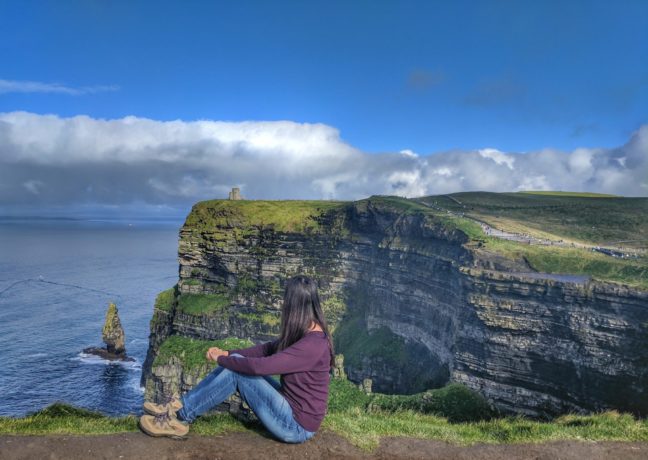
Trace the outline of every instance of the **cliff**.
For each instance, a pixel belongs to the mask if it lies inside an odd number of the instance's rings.
[[[277,335],[283,280],[296,273],[312,274],[319,282],[325,313],[332,325],[337,352],[345,354],[347,375],[356,383],[371,377],[375,391],[389,393],[412,393],[458,381],[481,393],[499,410],[543,417],[570,411],[581,412],[614,409],[648,415],[648,291],[642,288],[588,278],[539,273],[524,255],[511,256],[511,251],[501,251],[492,239],[486,237],[475,222],[408,200],[390,197],[374,197],[356,202],[316,202],[212,201],[195,204],[180,232],[178,285],[158,297],[151,323],[150,345],[142,376],[147,398],[157,399],[162,392],[190,388],[207,369],[199,354],[213,341],[227,341],[234,337],[259,342]]]

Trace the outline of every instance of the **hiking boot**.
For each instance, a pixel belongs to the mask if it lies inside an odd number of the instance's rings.
[[[169,437],[177,439],[181,439],[185,438],[189,431],[189,426],[182,423],[174,416],[173,416],[166,413],[158,416],[148,415],[143,415],[139,421],[139,425],[142,431],[147,434],[154,437]]]
[[[165,414],[169,413],[169,414],[173,415],[183,407],[183,405],[178,395],[174,394],[171,398],[168,397],[163,400],[161,404],[156,404],[152,402],[145,402],[143,406],[144,411],[149,414],[156,416]]]

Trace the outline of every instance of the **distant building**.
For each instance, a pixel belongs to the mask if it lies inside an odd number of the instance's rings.
[[[243,199],[240,193],[240,188],[236,187],[234,187],[229,193],[229,200],[241,200]]]

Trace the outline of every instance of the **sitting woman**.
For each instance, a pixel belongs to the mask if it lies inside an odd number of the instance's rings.
[[[316,285],[311,279],[305,276],[297,276],[287,281],[281,315],[280,335],[277,340],[244,349],[227,351],[212,346],[207,352],[207,359],[217,362],[219,366],[201,381],[197,386],[180,398],[175,397],[165,404],[159,405],[148,402],[144,404],[144,410],[151,415],[143,415],[140,420],[140,427],[146,433],[153,436],[183,437],[189,432],[189,424],[200,415],[217,406],[238,390],[241,396],[268,430],[278,439],[290,443],[301,443],[311,438],[319,428],[327,409],[330,370],[334,364],[334,353],[326,322],[321,308]],[[280,382],[270,376],[281,374]]]

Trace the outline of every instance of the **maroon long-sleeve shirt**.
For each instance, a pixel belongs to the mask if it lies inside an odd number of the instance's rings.
[[[328,340],[325,333],[320,331],[311,331],[292,345],[276,353],[272,353],[275,347],[275,342],[269,342],[248,348],[237,350],[231,350],[230,354],[238,353],[244,357],[219,356],[217,360],[219,365],[234,371],[250,375],[272,375],[281,374],[281,392],[291,407],[296,421],[305,429],[312,432],[317,431],[326,413],[327,407],[330,365],[330,350]]]

